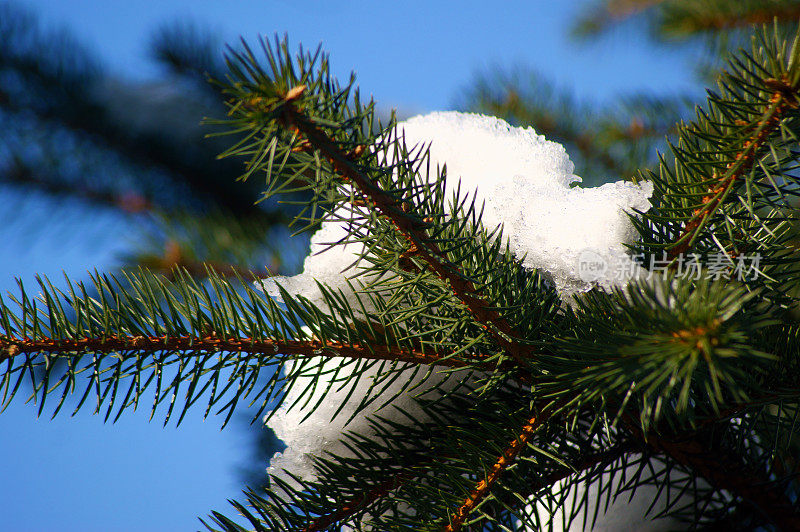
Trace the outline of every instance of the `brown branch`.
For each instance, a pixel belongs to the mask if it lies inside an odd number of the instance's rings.
[[[503,473],[516,459],[519,454],[526,446],[537,428],[548,419],[549,415],[544,413],[540,415],[531,417],[522,428],[521,434],[511,442],[491,468],[485,480],[479,481],[468,497],[450,518],[450,522],[443,528],[443,532],[455,532],[461,529],[463,522],[471,511],[478,505],[489,492],[493,484],[500,478]]]
[[[383,360],[453,367],[461,367],[469,365],[466,361],[448,358],[440,354],[425,353],[408,349],[378,345],[364,346],[357,344],[346,344],[332,341],[308,340],[302,341],[241,338],[220,338],[213,335],[204,337],[182,336],[137,336],[119,337],[115,336],[77,339],[51,339],[35,340],[10,337],[0,337],[0,363],[17,355],[45,352],[53,353],[86,352],[142,351],[232,352],[252,354],[277,354],[307,356],[338,356],[356,359]]]
[[[588,35],[598,34],[606,30],[612,26],[620,23],[648,9],[653,8],[666,0],[606,0],[605,4],[599,6],[593,9],[587,10],[581,17],[581,21],[575,28],[578,32],[578,36],[584,33]]]
[[[704,225],[710,214],[714,212],[721,202],[725,199],[735,183],[753,167],[759,150],[778,126],[784,115],[789,109],[798,108],[797,90],[785,78],[781,80],[768,79],[764,81],[767,87],[775,91],[770,99],[769,107],[765,110],[763,119],[759,122],[753,135],[744,144],[743,148],[727,166],[725,172],[716,185],[709,188],[709,194],[703,198],[701,206],[694,210],[693,216],[686,224],[680,237],[669,251],[669,257],[674,258],[684,253],[690,248],[694,234]]]
[[[676,21],[662,20],[663,31],[680,35],[698,32],[717,31],[770,23],[776,18],[780,21],[793,21],[800,18],[800,7],[792,5],[782,6],[752,8],[743,13],[715,14],[706,15],[702,13],[693,12],[683,16]],[[598,33],[612,25],[618,24],[646,10],[664,2],[664,0],[608,0],[606,4],[597,9],[590,11],[585,18],[591,33]]]
[[[609,0],[605,6],[607,14],[616,20],[622,20],[656,5],[663,2],[665,0]]]
[[[37,189],[46,194],[59,197],[70,196],[88,202],[103,206],[121,210],[129,214],[138,214],[153,210],[153,205],[151,199],[133,190],[125,192],[113,192],[94,189],[88,185],[76,185],[61,181],[53,177],[42,173],[40,169],[35,170],[20,161],[15,160],[9,168],[3,168],[2,183],[9,183],[17,186]]]
[[[463,276],[459,270],[449,263],[445,254],[426,233],[427,223],[409,217],[403,209],[403,204],[377,185],[356,167],[354,160],[359,155],[358,150],[352,154],[343,152],[328,135],[323,132],[308,118],[296,109],[292,101],[304,91],[304,85],[291,90],[284,101],[284,112],[281,119],[286,126],[299,132],[332,163],[333,167],[343,178],[351,183],[373,204],[375,208],[395,225],[399,232],[407,237],[412,248],[416,248],[416,255],[423,260],[442,281],[449,284],[454,294],[485,327],[492,338],[519,363],[526,366],[524,359],[532,354],[532,349],[515,340],[524,337],[510,325],[491,304],[478,296],[474,284]]]
[[[416,476],[412,471],[407,469],[400,472],[392,478],[378,485],[361,495],[351,499],[335,512],[319,517],[302,530],[304,532],[319,532],[338,522],[342,522],[376,501],[386,496]],[[587,456],[569,467],[561,467],[532,485],[530,493],[533,494],[567,477],[594,467],[606,465],[612,463],[627,453],[635,450],[637,445],[630,441],[623,441],[608,449]]]

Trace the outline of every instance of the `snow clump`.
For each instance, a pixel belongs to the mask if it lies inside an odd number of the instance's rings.
[[[475,195],[477,206],[484,204],[482,222],[487,231],[502,225],[504,238],[508,239],[511,249],[527,267],[538,269],[553,282],[562,296],[588,291],[596,285],[605,289],[625,283],[641,274],[641,269],[626,252],[625,244],[633,242],[637,235],[627,213],[649,210],[653,183],[611,182],[595,188],[575,187],[582,179],[574,173],[574,166],[562,145],[545,139],[531,128],[513,127],[501,119],[482,115],[454,112],[437,112],[412,118],[397,125],[409,147],[430,143],[431,167],[446,165],[448,198],[460,185],[461,195]],[[290,277],[275,277],[264,284],[269,294],[277,297],[276,285],[321,304],[315,280],[347,292],[346,276],[341,273],[357,259],[360,246],[353,244],[327,247],[348,235],[342,222],[324,222],[319,231],[312,236],[310,254],[305,260],[303,273]]]
[[[513,127],[499,118],[454,112],[441,112],[413,118],[401,124],[407,145],[431,142],[430,152],[433,164],[447,165],[447,186],[450,191],[456,190],[460,178],[462,194],[477,191],[477,205],[486,202],[481,222],[488,231],[500,225],[513,253],[523,259],[524,265],[549,275],[562,296],[588,291],[594,286],[608,288],[628,281],[641,272],[628,255],[624,244],[633,242],[638,236],[626,212],[649,210],[653,184],[645,181],[641,186],[627,181],[618,181],[595,188],[572,188],[582,180],[574,173],[574,166],[562,145],[545,139],[531,128]],[[586,271],[582,266],[588,257],[598,261],[601,271]]]
[[[640,273],[640,269],[626,253],[625,243],[633,242],[637,234],[626,212],[647,211],[653,188],[651,183],[636,184],[620,181],[589,189],[573,188],[580,180],[563,146],[547,140],[530,128],[516,128],[497,118],[454,112],[439,112],[410,119],[398,125],[409,147],[430,143],[431,168],[447,165],[447,189],[450,198],[460,183],[461,194],[476,194],[477,205],[485,204],[482,222],[487,231],[501,225],[513,251],[527,267],[538,269],[550,278],[563,297],[589,290],[594,286],[605,288],[626,282]],[[327,397],[308,418],[301,422],[318,401],[312,399],[303,407],[303,402],[290,409],[304,391],[302,378],[288,393],[283,403],[267,423],[288,447],[272,459],[269,472],[288,480],[285,470],[305,479],[314,479],[311,457],[345,450],[341,442],[343,429],[363,434],[369,430],[364,412],[345,425],[363,396],[358,389],[332,423],[333,415],[347,396],[348,390],[340,390]],[[292,277],[275,277],[264,284],[269,295],[277,296],[276,286],[280,285],[289,293],[301,295],[320,305],[322,300],[315,280],[356,297],[345,283],[360,249],[359,244],[327,246],[347,236],[343,222],[327,221],[311,239],[311,252],[305,261],[303,273]],[[404,409],[413,409],[411,397],[399,396],[391,404]],[[322,363],[327,369],[345,365],[348,360],[334,358]],[[588,272],[580,264],[588,256],[597,267]],[[443,379],[435,375],[421,389],[441,383]],[[368,372],[360,381],[365,390],[371,380]],[[346,365],[339,372],[339,379],[349,369]],[[384,394],[392,394],[397,391],[389,388]]]

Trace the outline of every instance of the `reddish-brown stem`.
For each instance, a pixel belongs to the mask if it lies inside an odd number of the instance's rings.
[[[346,344],[334,341],[306,340],[282,340],[239,338],[221,338],[212,335],[203,337],[181,336],[135,336],[119,337],[115,336],[92,338],[68,339],[45,339],[35,340],[10,337],[0,337],[0,362],[17,355],[41,352],[103,352],[126,351],[157,351],[161,350],[201,352],[237,352],[251,354],[277,354],[307,356],[338,356],[350,358],[393,361],[454,367],[467,366],[466,362],[438,354],[426,353],[403,348],[378,345],[363,346],[358,344]]]
[[[305,532],[320,532],[334,524],[343,522],[350,518],[357,512],[364,509],[376,501],[388,495],[394,490],[400,487],[415,476],[410,470],[404,470],[388,480],[378,485],[361,495],[353,498],[336,511],[319,517],[302,530]],[[563,479],[594,467],[610,464],[628,452],[635,450],[636,444],[626,441],[605,450],[587,456],[569,467],[558,468],[552,473],[541,478],[531,486],[530,494],[534,494],[541,490],[546,488]],[[450,528],[450,524],[445,530],[456,530]]]
[[[609,0],[597,8],[588,13],[587,19],[592,21],[591,27],[597,27],[589,33],[597,33],[601,30],[624,21],[629,18],[636,15],[645,10],[665,1],[666,0]]]
[[[330,160],[335,170],[345,179],[354,185],[374,206],[379,212],[393,223],[400,233],[408,239],[416,256],[423,260],[442,281],[449,284],[454,294],[469,310],[477,320],[484,325],[492,338],[511,356],[520,364],[526,365],[525,358],[530,356],[533,350],[528,346],[522,345],[518,342],[523,336],[512,327],[489,302],[478,296],[476,288],[472,282],[464,277],[448,260],[437,244],[427,235],[425,229],[427,225],[407,215],[398,200],[381,188],[357,168],[353,160],[354,155],[342,151],[330,137],[322,131],[310,120],[295,108],[294,104],[286,98],[285,106],[284,123],[300,132],[323,155]]]
[[[450,522],[443,528],[443,532],[454,532],[458,531],[469,514],[484,498],[489,492],[492,486],[509,466],[514,462],[519,454],[527,445],[536,430],[549,416],[544,414],[534,416],[527,420],[520,433],[506,448],[488,472],[486,479],[479,481],[468,497],[450,518]]]
[[[784,115],[789,109],[797,107],[798,103],[794,88],[785,80],[767,80],[768,84],[775,89],[763,119],[758,124],[754,133],[744,144],[743,148],[727,166],[725,172],[714,186],[709,187],[708,194],[703,199],[700,206],[694,210],[692,218],[686,223],[681,235],[673,246],[669,249],[668,256],[673,259],[686,252],[690,247],[696,231],[704,224],[706,220],[716,209],[726,196],[735,183],[751,169],[756,161],[759,150],[778,126]]]
[[[45,193],[61,197],[68,195],[104,206],[121,209],[124,213],[137,214],[151,211],[153,207],[151,200],[145,196],[133,191],[118,193],[99,191],[81,187],[75,187],[74,184],[48,179],[39,175],[39,173],[21,162],[4,171],[4,180],[24,186],[35,187]],[[0,93],[0,102],[2,102],[2,93]]]

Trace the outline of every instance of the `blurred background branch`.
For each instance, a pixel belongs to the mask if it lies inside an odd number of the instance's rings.
[[[204,138],[215,129],[200,124],[205,117],[225,114],[221,99],[207,78],[222,75],[222,46],[212,33],[190,24],[176,23],[162,26],[151,36],[151,56],[163,66],[164,78],[146,83],[129,83],[108,75],[96,58],[65,32],[42,29],[35,16],[15,3],[0,4],[0,123],[5,131],[0,140],[0,184],[65,201],[76,199],[116,211],[139,226],[147,237],[140,240],[136,253],[125,253],[123,266],[147,265],[168,270],[177,265],[202,275],[202,262],[211,262],[218,270],[243,273],[252,270],[262,277],[276,272],[280,263],[269,235],[286,221],[281,206],[257,203],[260,194],[257,184],[235,181],[243,169],[238,161],[216,159],[223,147],[217,140]]]

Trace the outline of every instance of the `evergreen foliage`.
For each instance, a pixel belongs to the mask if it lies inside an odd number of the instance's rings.
[[[207,81],[207,75],[222,76],[224,71],[222,47],[211,34],[188,24],[163,25],[151,38],[152,56],[165,69],[164,81],[142,84],[128,83],[111,75],[96,57],[67,32],[44,28],[33,14],[15,3],[1,2],[0,11],[0,120],[5,130],[0,142],[0,184],[28,193],[43,194],[64,201],[78,201],[122,213],[151,237],[125,257],[126,266],[146,265],[165,273],[179,265],[201,276],[204,262],[211,262],[221,273],[262,269],[267,264],[273,271],[280,266],[275,251],[264,253],[263,241],[255,251],[253,235],[284,225],[286,216],[276,205],[255,205],[259,193],[258,186],[232,183],[242,168],[239,163],[214,157],[225,146],[204,138],[210,129],[200,127],[204,116],[223,113],[218,92]],[[189,225],[195,229],[191,239],[184,232]]]
[[[165,421],[194,407],[231,416],[242,403],[256,404],[259,414],[275,407],[301,378],[311,378],[309,396],[320,402],[335,389],[366,389],[365,397],[352,397],[371,418],[374,435],[347,434],[348,454],[317,456],[315,480],[274,478],[267,491],[251,490],[233,507],[255,530],[510,530],[546,528],[552,516],[591,523],[610,500],[651,488],[651,517],[676,516],[692,527],[800,530],[797,423],[800,410],[797,139],[800,132],[800,37],[788,39],[776,24],[756,33],[748,50],[737,53],[691,123],[678,123],[669,153],[652,160],[645,156],[634,179],[650,179],[656,187],[655,207],[635,222],[641,237],[632,250],[645,267],[662,260],[664,273],[610,292],[594,291],[563,301],[538,272],[528,270],[508,249],[501,231],[481,225],[481,208],[466,193],[445,194],[446,169],[431,166],[425,146],[406,146],[393,118],[378,120],[373,102],[361,99],[353,78],[342,84],[331,76],[323,52],[293,51],[286,41],[262,42],[260,52],[244,44],[229,55],[227,80],[217,85],[230,110],[224,125],[237,139],[224,155],[247,158],[246,179],[264,182],[263,198],[282,197],[299,205],[294,221],[300,231],[316,228],[323,218],[347,222],[346,242],[363,245],[359,267],[349,280],[356,297],[323,286],[320,305],[283,290],[280,304],[249,285],[238,270],[224,276],[209,269],[198,279],[185,269],[172,270],[171,278],[143,269],[118,277],[96,274],[88,285],[73,281],[61,292],[43,279],[37,297],[21,286],[18,295],[0,302],[0,389],[6,406],[29,380],[41,413],[52,403],[57,414],[69,394],[79,394],[78,408],[89,407],[111,419],[147,400],[153,414],[165,403]],[[385,414],[392,401],[375,402],[379,392],[402,378],[402,391],[426,390],[416,398],[424,417],[407,410],[404,422]],[[246,526],[216,511],[206,522],[210,528],[243,531]],[[739,256],[759,254],[755,275],[735,277]],[[683,275],[688,256],[696,256],[699,276]],[[434,378],[443,371],[460,385],[445,388]],[[343,356],[342,365],[330,370],[322,361]],[[170,58],[181,69],[188,52]],[[712,255],[725,257],[711,272]],[[406,377],[411,367],[423,380]],[[67,370],[51,371],[60,360]]]

